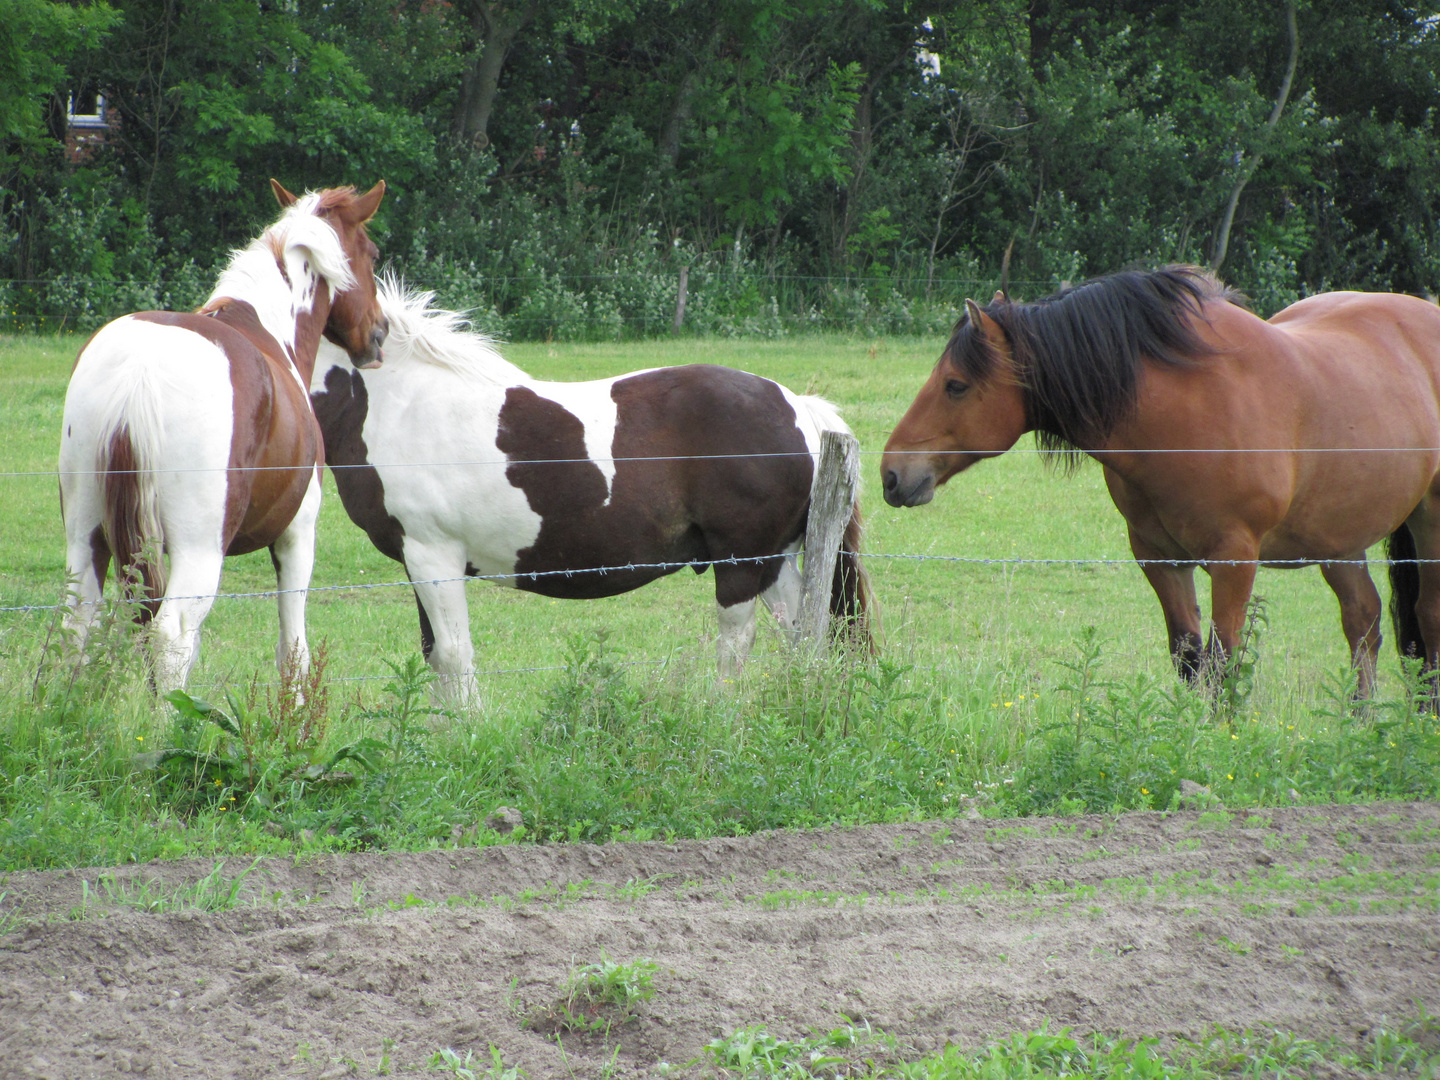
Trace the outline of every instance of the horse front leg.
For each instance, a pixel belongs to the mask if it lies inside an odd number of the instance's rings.
[[[1382,607],[1379,595],[1368,571],[1363,550],[1351,562],[1321,564],[1322,575],[1335,594],[1340,605],[1343,631],[1350,649],[1352,663],[1357,675],[1356,697],[1368,700],[1374,693],[1377,659],[1382,639],[1379,625]]]
[[[464,550],[435,548],[407,543],[405,547],[405,567],[415,592],[419,615],[422,649],[428,663],[438,676],[434,689],[436,699],[449,705],[468,707],[478,705],[480,698],[474,667],[474,651],[470,630],[464,574],[466,562]]]
[[[1212,555],[1207,567],[1211,577],[1211,633],[1202,664],[1203,679],[1218,691],[1241,645],[1248,608],[1258,567],[1258,545],[1237,546],[1222,554]]]
[[[1170,655],[1178,674],[1188,683],[1194,684],[1201,675],[1202,643],[1200,616],[1194,581],[1194,563],[1180,563],[1165,559],[1160,551],[1147,543],[1132,531],[1130,537],[1132,551],[1161,605],[1166,625]]]
[[[294,679],[298,685],[308,673],[310,657],[306,635],[305,615],[308,590],[314,569],[316,532],[321,500],[321,486],[313,470],[305,495],[291,523],[269,548],[277,576],[279,631],[276,653],[276,663],[282,679]]]

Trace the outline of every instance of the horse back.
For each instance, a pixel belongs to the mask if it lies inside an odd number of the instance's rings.
[[[316,466],[323,462],[319,430],[305,390],[285,347],[264,329],[250,303],[232,300],[205,314],[159,312],[145,313],[135,318],[190,330],[218,347],[228,362],[232,396],[231,430],[223,534],[226,555],[242,554],[272,544],[290,523],[300,505]]]

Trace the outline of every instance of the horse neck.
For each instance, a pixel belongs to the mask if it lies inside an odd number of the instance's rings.
[[[245,301],[254,309],[261,326],[286,349],[307,392],[312,378],[318,346],[329,317],[331,298],[329,284],[300,251],[288,251],[279,256],[268,246],[257,243],[238,254],[220,278],[206,306],[210,307],[225,298]]]

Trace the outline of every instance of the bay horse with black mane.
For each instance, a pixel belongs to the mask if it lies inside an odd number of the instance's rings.
[[[81,350],[66,393],[59,466],[70,587],[66,625],[81,646],[101,605],[107,569],[113,558],[122,590],[138,589],[137,621],[150,624],[155,646],[154,682],[159,691],[183,686],[198,655],[200,627],[215,600],[224,557],[269,547],[278,578],[280,631],[276,663],[302,673],[308,664],[303,608],[313,566],[324,444],[306,393],[321,335],[342,347],[361,367],[379,365],[386,326],[376,295],[373,266],[378,253],[365,228],[386,191],[383,181],[362,196],[349,187],[296,196],[271,180],[283,212],[278,221],[232,258],[207,302],[196,312],[140,311],[103,326]]]
[[[1382,605],[1365,563],[1367,548],[1389,537],[1393,621],[1400,653],[1419,656],[1432,672],[1440,656],[1440,308],[1406,295],[1335,292],[1306,298],[1264,321],[1245,309],[1242,298],[1199,268],[1172,267],[1104,276],[1035,303],[1011,303],[999,295],[983,309],[971,301],[933,372],[887,442],[881,465],[885,499],[895,507],[928,503],[937,486],[981,459],[1002,454],[1029,430],[1052,453],[1090,456],[1101,463],[1110,495],[1127,522],[1131,548],[1162,605],[1174,662],[1188,680],[1221,666],[1238,646],[1258,565],[1318,565],[1337,597],[1361,695],[1373,692]],[[1211,636],[1203,651],[1193,572],[1198,564],[1211,578]]]
[[[553,598],[586,599],[622,594],[689,565],[697,574],[713,566],[719,617],[718,662],[722,675],[733,675],[753,645],[757,596],[793,635],[799,618],[800,580],[795,561],[803,544],[821,432],[848,430],[831,405],[754,375],[710,364],[660,368],[589,382],[541,382],[503,359],[484,335],[463,331],[460,315],[428,306],[432,294],[407,295],[394,283],[382,283],[379,296],[390,325],[386,364],[379,371],[360,371],[341,350],[323,346],[311,389],[342,503],[380,552],[403,564],[416,592],[423,652],[440,676],[440,694],[463,702],[476,699],[474,657],[464,579],[473,575]],[[830,599],[831,610],[851,636],[868,646],[867,583],[858,556],[860,517],[857,502],[844,534]]]

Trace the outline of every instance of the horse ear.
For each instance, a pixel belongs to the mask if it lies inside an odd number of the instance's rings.
[[[1005,332],[999,324],[982,310],[973,300],[967,299],[966,304],[968,318],[971,326],[975,328],[1003,355],[1008,355],[1009,347]]]
[[[1008,298],[1003,289],[997,289],[992,299],[992,303],[997,303],[1008,302]]]
[[[270,182],[272,189],[279,204],[283,208],[287,208],[294,204],[297,200],[297,196],[288,191],[276,180],[272,178]]]
[[[386,191],[386,182],[382,179],[369,191],[356,199],[351,211],[362,224],[369,221],[377,210]]]

